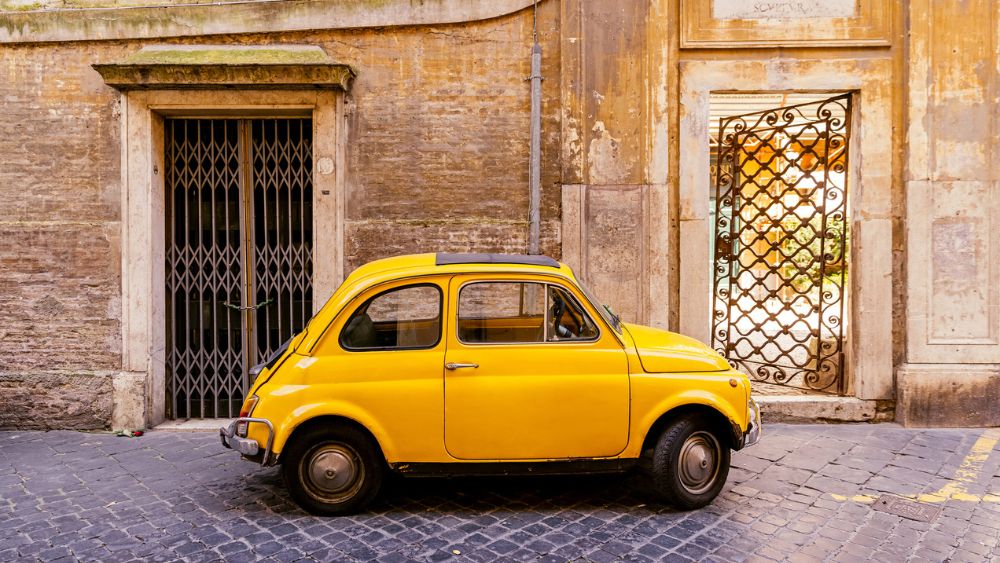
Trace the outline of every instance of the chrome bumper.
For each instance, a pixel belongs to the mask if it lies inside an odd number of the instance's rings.
[[[261,465],[267,465],[270,457],[274,438],[274,431],[272,423],[269,420],[261,418],[242,417],[236,419],[227,427],[220,428],[219,432],[222,444],[227,448],[234,449],[244,456],[248,457],[257,455],[260,451],[260,447],[257,441],[247,438],[241,437],[236,435],[236,428],[239,423],[245,422],[249,425],[251,423],[260,423],[265,425],[268,430],[268,435],[263,455],[261,459]]]
[[[760,440],[762,433],[762,429],[759,405],[751,398],[748,401],[749,422],[747,431],[743,434],[743,441],[742,448],[756,444]]]

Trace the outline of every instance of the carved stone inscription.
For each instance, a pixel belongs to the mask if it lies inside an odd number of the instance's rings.
[[[713,0],[712,9],[712,18],[724,20],[759,19],[792,19],[815,18],[844,18],[857,16],[857,0]]]

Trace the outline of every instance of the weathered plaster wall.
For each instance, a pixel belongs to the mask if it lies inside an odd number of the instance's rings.
[[[670,218],[666,169],[666,77],[671,72],[666,65],[667,38],[663,24],[669,20],[666,1],[601,2],[590,0],[566,0],[562,2],[562,136],[563,255],[566,262],[624,319],[667,328],[670,316],[669,257]]]
[[[1000,219],[1000,38],[1000,4],[987,0],[972,0],[960,3],[916,0],[910,4],[910,30],[908,163],[906,172],[908,257],[907,346],[906,362],[899,371],[900,419],[910,425],[1000,425],[1000,292],[1000,246],[996,234]]]
[[[95,428],[109,425],[113,376],[121,370],[121,189],[119,93],[105,85],[90,64],[121,60],[147,41],[4,44],[0,66],[0,313],[0,427],[29,426],[41,416],[49,427]],[[345,271],[371,259],[399,253],[437,250],[522,252],[526,249],[529,85],[531,10],[491,20],[465,24],[227,36],[160,41],[216,44],[318,43],[335,61],[351,65],[359,74],[346,100],[346,183]],[[539,31],[544,50],[542,212],[542,250],[559,258],[559,48],[558,3],[541,3]]]
[[[796,2],[804,11],[766,18],[713,17],[708,3],[684,0],[605,3],[585,0],[563,1],[563,209],[563,256],[625,318],[674,329],[709,340],[708,174],[707,101],[712,91],[856,91],[857,124],[851,194],[854,244],[851,298],[849,392],[869,401],[894,399],[894,369],[902,355],[902,314],[892,308],[906,293],[903,272],[902,89],[893,87],[904,80],[903,15],[892,1],[876,0],[858,2],[852,18],[833,18],[824,5]]]

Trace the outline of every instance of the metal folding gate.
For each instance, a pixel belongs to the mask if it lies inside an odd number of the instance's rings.
[[[847,177],[852,95],[846,94],[819,101],[789,106],[721,119],[715,176],[713,304],[713,346],[736,365],[760,381],[832,393],[845,393],[844,362],[845,309],[848,256]]]
[[[312,128],[310,119],[166,119],[165,126],[167,381],[168,415],[173,418],[236,417],[249,385],[248,370],[301,329],[312,314]]]

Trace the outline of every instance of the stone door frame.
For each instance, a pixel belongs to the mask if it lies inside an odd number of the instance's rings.
[[[311,118],[313,127],[314,307],[320,308],[343,279],[344,233],[344,93],[340,90],[243,90],[134,90],[123,93],[121,100],[121,185],[122,341],[123,369],[114,379],[112,428],[138,428],[154,426],[165,420],[166,394],[165,251],[164,144],[163,117],[244,118],[282,116]]]
[[[849,178],[849,213],[851,220],[850,258],[845,367],[849,392],[861,399],[891,399],[894,385],[892,354],[892,245],[885,242],[892,240],[891,201],[893,149],[892,140],[891,59],[825,60],[773,59],[756,61],[687,60],[680,63],[679,191],[680,201],[680,236],[679,331],[706,342],[710,341],[710,238],[709,107],[711,93],[816,92],[853,92],[855,97]]]

